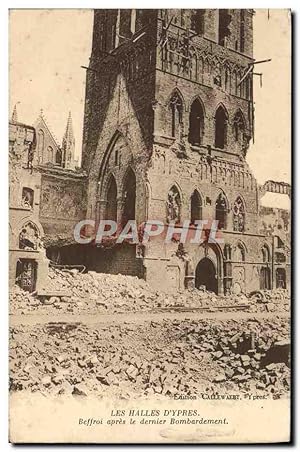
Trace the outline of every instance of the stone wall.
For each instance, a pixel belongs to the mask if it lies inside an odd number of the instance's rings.
[[[49,170],[42,172],[41,186],[40,220],[43,225],[46,237],[46,240],[57,239],[64,237],[69,239],[73,237],[74,226],[82,219],[85,218],[87,206],[86,205],[86,180],[83,175],[65,171],[63,170],[54,172]]]

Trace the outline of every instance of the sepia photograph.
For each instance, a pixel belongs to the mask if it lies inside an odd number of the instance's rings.
[[[10,9],[9,16],[9,439],[11,443],[201,444],[288,443],[291,439],[291,196],[291,124],[292,12],[288,9]]]

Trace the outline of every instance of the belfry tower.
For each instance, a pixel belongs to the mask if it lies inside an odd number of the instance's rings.
[[[225,244],[186,245],[179,251],[177,242],[167,247],[150,242],[145,248],[131,246],[130,251],[121,246],[109,251],[111,271],[139,274],[155,285],[168,290],[204,285],[215,292],[248,291],[259,287],[260,267],[265,267],[265,285],[269,277],[270,265],[261,252],[262,245],[270,246],[257,231],[259,205],[256,181],[245,159],[248,147],[254,131],[253,89],[253,9],[226,10],[222,9],[182,10],[96,10],[94,14],[93,45],[87,76],[83,146],[83,166],[89,176],[88,199],[88,217],[98,220],[107,218],[122,221],[135,218],[138,223],[150,219],[179,223],[190,218],[191,229],[197,219],[218,219]],[[94,268],[105,271],[100,258],[101,250],[94,250]]]

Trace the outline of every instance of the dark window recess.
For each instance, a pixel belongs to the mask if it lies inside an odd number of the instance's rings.
[[[218,148],[223,149],[227,143],[227,117],[225,112],[221,105],[217,111],[215,117],[215,147]]]
[[[20,249],[29,250],[36,250],[39,248],[40,242],[39,236],[39,232],[35,224],[29,221],[23,226],[21,231],[19,235],[19,247]]]
[[[235,202],[233,208],[233,230],[239,232],[244,232],[245,228],[245,211],[244,204],[241,198],[239,197],[238,197]]]
[[[199,145],[202,143],[202,139],[204,130],[204,115],[202,106],[199,100],[197,98],[192,104],[189,119],[189,132],[188,141],[193,145]]]
[[[233,120],[234,135],[235,141],[240,143],[243,144],[245,128],[245,124],[243,116],[241,112],[239,111],[235,114],[234,121]]]
[[[107,198],[106,213],[105,220],[108,220],[117,221],[117,188],[115,179],[112,175],[111,177],[108,186],[107,194]]]
[[[285,269],[281,268],[277,268],[276,271],[276,288],[279,288],[286,289],[286,273]]]
[[[119,36],[119,42],[121,43],[132,37],[131,26],[131,9],[121,9],[120,12],[120,17]]]
[[[240,11],[240,52],[244,52],[245,50],[245,12],[242,8]]]
[[[232,259],[232,248],[230,244],[225,244],[224,249],[224,257],[225,261],[231,261]]]
[[[226,44],[226,38],[228,38],[229,37],[231,33],[229,28],[231,21],[232,18],[230,14],[229,15],[229,10],[225,9],[220,9],[219,12],[219,39],[218,41],[220,45],[225,46]]]
[[[169,107],[171,111],[171,136],[174,137],[178,137],[179,135],[181,125],[182,121],[182,115],[183,107],[181,99],[179,95],[175,92],[171,98]]]
[[[216,201],[216,220],[218,220],[218,229],[224,229],[226,228],[227,214],[227,204],[226,199],[223,193],[220,193]]]
[[[269,248],[265,245],[262,249],[262,259],[264,263],[266,263],[270,262],[270,253]]]
[[[125,225],[127,221],[135,219],[135,214],[136,192],[136,178],[134,172],[130,169],[127,173],[124,184],[123,198],[124,202],[124,206],[122,220],[122,224]]]
[[[142,28],[147,25],[147,10],[137,9],[136,12],[136,23],[135,30],[136,32],[140,30]]]
[[[284,243],[280,237],[277,237],[277,248],[284,248]]]
[[[267,267],[262,267],[260,271],[260,289],[265,290],[265,289],[268,290],[271,288],[271,278],[270,269]]]
[[[22,192],[22,207],[29,208],[33,208],[34,196],[34,191],[31,189],[27,187],[23,187]]]
[[[203,35],[204,34],[205,16],[205,10],[198,9],[200,10],[194,10],[191,17],[191,28],[195,33],[199,35]]]
[[[62,164],[62,153],[61,149],[57,149],[55,157],[55,164],[61,166]]]
[[[245,262],[245,250],[244,248],[240,243],[237,248],[237,260],[241,262]]]
[[[22,289],[31,293],[35,290],[36,286],[37,272],[37,262],[31,259],[21,259],[17,261],[16,274],[16,282]]]
[[[286,257],[284,253],[276,252],[275,253],[275,259],[276,263],[285,263],[286,261]]]
[[[173,222],[178,223],[180,222],[181,208],[181,201],[179,192],[176,186],[174,186],[169,190],[166,204],[167,223]]]
[[[119,152],[117,148],[115,151],[115,166],[119,165],[118,164],[119,158]]]
[[[191,224],[195,224],[195,221],[203,219],[202,218],[202,202],[201,197],[197,190],[195,190],[192,195],[191,198]]]

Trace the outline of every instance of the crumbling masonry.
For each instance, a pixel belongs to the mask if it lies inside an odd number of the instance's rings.
[[[280,212],[272,228],[262,221],[261,214],[271,214],[260,209],[260,198],[266,190],[289,195],[291,189],[285,184],[273,182],[259,187],[246,161],[247,150],[254,133],[253,78],[253,43],[252,10],[207,10],[96,10],[94,14],[93,44],[87,75],[82,162],[82,169],[76,172],[70,164],[63,168],[55,162],[52,166],[38,161],[30,177],[37,173],[41,177],[40,190],[39,220],[44,230],[48,258],[64,264],[84,264],[89,270],[137,275],[146,279],[153,287],[173,291],[188,287],[205,285],[207,289],[219,294],[249,292],[260,288],[285,287],[289,286],[289,219]],[[196,220],[217,218],[224,240],[223,245],[209,243],[181,245],[175,241],[166,247],[160,240],[151,241],[145,246],[123,244],[107,249],[93,245],[78,245],[71,242],[73,224],[84,218],[97,220],[114,219],[121,223],[128,219],[136,219],[138,224],[150,219],[180,224],[188,218],[192,229]]]

